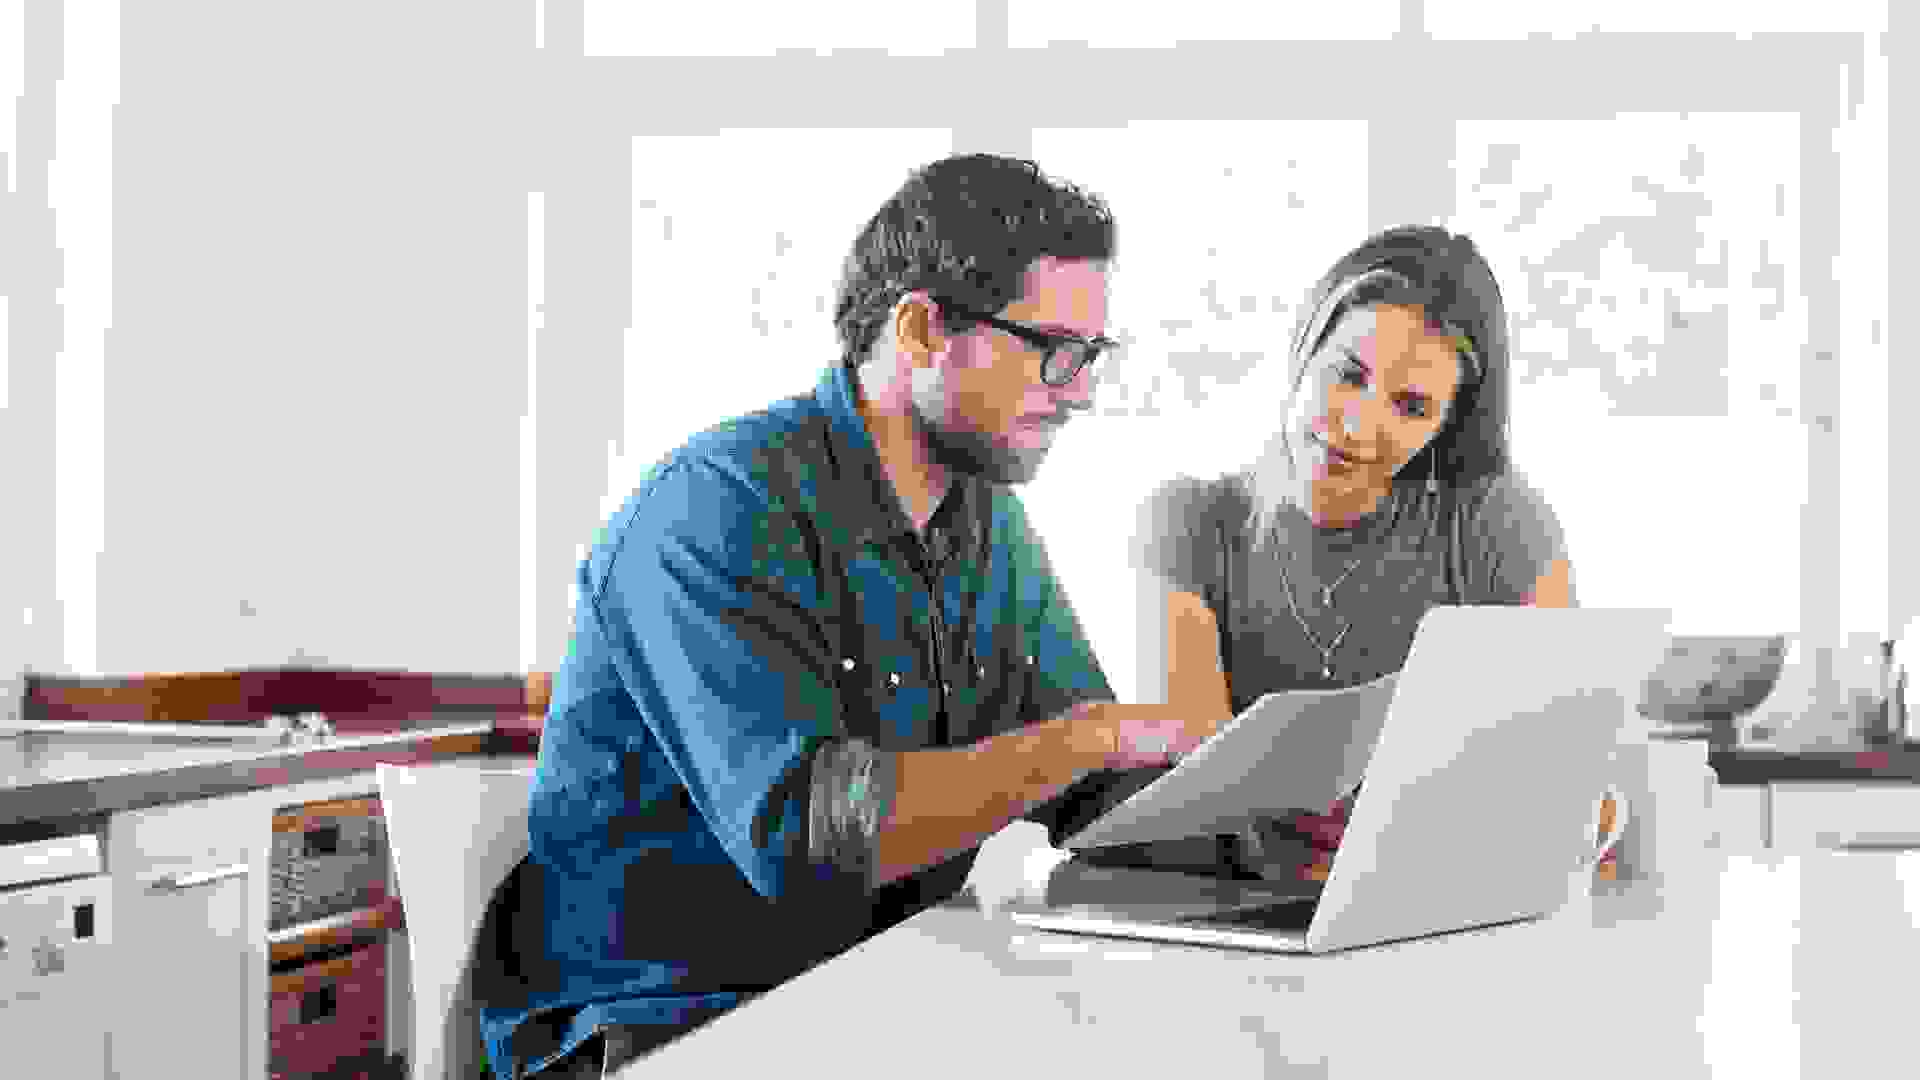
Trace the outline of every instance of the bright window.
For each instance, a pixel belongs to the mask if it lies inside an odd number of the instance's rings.
[[[1517,462],[1546,492],[1567,528],[1583,603],[1595,606],[1671,605],[1678,633],[1798,627],[1800,517],[1805,491],[1806,444],[1798,387],[1806,316],[1800,290],[1799,127],[1796,115],[1630,115],[1592,122],[1463,122],[1458,125],[1455,228],[1475,237],[1495,267],[1510,309],[1515,359],[1513,430]]]
[[[949,130],[743,129],[696,136],[645,136],[634,139],[633,320],[626,342],[626,442],[608,493],[616,506],[643,469],[701,429],[809,389],[840,353],[831,322],[840,271],[861,227],[915,169],[952,152]]]
[[[1845,540],[1847,567],[1802,566],[1809,438],[1800,385],[1809,343],[1800,199],[1803,153],[1824,153],[1828,131],[1801,131],[1798,115],[1680,113],[1569,121],[1492,121],[1448,105],[1442,85],[1429,107],[1453,118],[1451,143],[1369,142],[1364,120],[1309,123],[1275,120],[1144,124],[1090,113],[1100,99],[1074,99],[1052,114],[1045,94],[1013,123],[1032,124],[1030,154],[1049,172],[1106,196],[1120,221],[1110,326],[1127,347],[1104,363],[1095,415],[1070,429],[1025,497],[1120,693],[1132,688],[1131,594],[1116,587],[1138,497],[1175,470],[1205,475],[1242,463],[1271,431],[1285,390],[1284,352],[1304,294],[1327,265],[1369,231],[1368,176],[1436,175],[1434,155],[1450,151],[1456,213],[1446,224],[1477,239],[1505,288],[1517,348],[1514,435],[1520,467],[1545,490],[1567,527],[1585,604],[1674,606],[1679,633],[1798,628],[1802,589],[1842,588],[1855,599],[1885,596],[1885,558]],[[609,497],[624,496],[636,471],[698,429],[805,388],[836,349],[827,308],[853,234],[911,167],[944,155],[953,143],[946,127],[918,132],[729,131],[714,136],[636,139],[635,288],[626,446]],[[1141,73],[1125,50],[1203,41],[1272,42],[1275,64],[1299,50],[1285,42],[1386,40],[1399,29],[1400,0],[1338,5],[1234,5],[1215,0],[1132,8],[1073,0],[1006,0],[1007,44],[1019,49],[1082,41],[1099,80],[1122,82]],[[1884,412],[1884,245],[1875,247],[1886,195],[1853,178],[1884,170],[1884,78],[1868,40],[1864,112],[1834,137],[1843,152],[1841,361],[1866,373],[1841,381],[1842,508],[1849,531],[1885,532],[1885,472],[1873,472],[1872,417]],[[1872,30],[1885,24],[1885,0],[1853,0],[1813,6],[1679,5],[1633,0],[1542,5],[1427,0],[1422,21],[1442,41],[1586,33],[1777,32],[1790,61],[1794,33]],[[759,56],[783,48],[927,49],[930,80],[972,72],[944,49],[974,46],[973,4],[938,5],[932,25],[903,40],[864,8],[819,30],[765,19],[744,38],[737,5],[720,5],[710,27],[614,27],[613,6],[588,0],[590,54]],[[962,104],[936,123],[1021,137],[994,108]],[[778,187],[715,181],[769,163],[783,171]],[[1205,104],[1173,85],[1166,116],[1205,115]],[[1621,42],[1624,71],[1638,46]]]
[[[1113,130],[1039,130],[1034,133],[1034,156],[1049,172],[1100,193],[1115,211],[1119,249],[1112,281],[1110,323],[1127,347],[1103,372],[1093,417],[1068,429],[1023,497],[1054,558],[1055,565],[1118,694],[1130,699],[1135,688],[1134,602],[1126,553],[1141,498],[1177,471],[1205,477],[1244,464],[1274,427],[1286,385],[1286,351],[1302,300],[1328,264],[1364,236],[1367,163],[1365,125],[1350,122],[1146,123]]]
[[[1128,347],[1103,373],[1096,405],[1102,415],[1152,418],[1180,434],[1180,467],[1216,471],[1251,451],[1258,437],[1248,428],[1268,412],[1285,382],[1285,353],[1303,299],[1332,260],[1364,236],[1367,153],[1365,125],[1353,122],[1273,122],[1138,123],[1123,129],[1035,131],[1034,154],[1047,170],[1102,194],[1116,213],[1119,247],[1112,287],[1111,322]]]

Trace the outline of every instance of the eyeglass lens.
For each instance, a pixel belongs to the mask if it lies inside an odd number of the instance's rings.
[[[1084,367],[1099,355],[1100,347],[1094,344],[1074,342],[1059,342],[1047,351],[1042,367],[1042,379],[1052,385],[1062,385],[1070,381]]]

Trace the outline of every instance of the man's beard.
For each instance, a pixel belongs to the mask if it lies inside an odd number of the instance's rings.
[[[954,427],[933,418],[919,400],[915,400],[911,410],[915,427],[924,439],[932,463],[960,475],[977,477],[991,483],[1006,484],[1025,484],[1033,479],[1046,455],[1046,448],[1018,449],[999,444],[990,436],[974,430]]]

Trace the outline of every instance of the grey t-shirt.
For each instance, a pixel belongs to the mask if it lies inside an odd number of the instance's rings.
[[[1179,476],[1155,492],[1144,505],[1133,551],[1135,563],[1204,598],[1222,627],[1235,712],[1269,691],[1356,685],[1403,667],[1418,620],[1436,604],[1521,604],[1552,560],[1565,557],[1564,537],[1556,517],[1539,493],[1511,472],[1378,511],[1349,528],[1316,528],[1300,509],[1285,506],[1263,538],[1249,520],[1253,505],[1244,476],[1233,473],[1210,482]],[[1323,677],[1321,648],[1331,648],[1332,677]],[[1320,601],[1325,586],[1333,586],[1331,605]],[[1333,641],[1347,623],[1352,627],[1336,648]],[[1286,584],[1291,583],[1293,607],[1289,608]]]
[[[1522,604],[1552,560],[1565,557],[1564,537],[1557,518],[1537,491],[1509,472],[1467,486],[1393,502],[1349,528],[1316,528],[1299,508],[1284,507],[1264,536],[1257,535],[1246,476],[1232,473],[1208,482],[1183,475],[1162,486],[1144,503],[1133,547],[1133,562],[1204,598],[1220,626],[1233,708],[1237,714],[1267,692],[1357,685],[1404,666],[1419,619],[1435,604]],[[1203,872],[1221,867],[1232,841],[1205,837],[1188,841],[1111,849],[1094,861]],[[1239,843],[1262,848],[1263,873],[1288,878],[1311,853],[1266,829]],[[1323,676],[1322,648],[1331,649],[1331,676]],[[1321,603],[1321,590],[1333,584],[1331,605]],[[1285,581],[1292,583],[1293,610],[1288,607]],[[1352,626],[1335,647],[1341,626]]]

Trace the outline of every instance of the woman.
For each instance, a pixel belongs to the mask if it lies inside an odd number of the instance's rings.
[[[1523,604],[1573,606],[1572,576],[1558,522],[1545,501],[1510,470],[1507,422],[1509,355],[1504,308],[1494,274],[1468,238],[1430,227],[1401,227],[1376,235],[1336,262],[1315,288],[1290,350],[1291,394],[1272,439],[1249,467],[1208,482],[1181,476],[1147,500],[1134,554],[1143,575],[1141,642],[1142,698],[1228,717],[1269,691],[1352,686],[1402,668],[1420,617],[1435,604]],[[1108,851],[1102,862],[1253,874],[1267,878],[1322,877],[1345,822],[1345,804],[1324,815],[1299,814],[1215,840]]]

